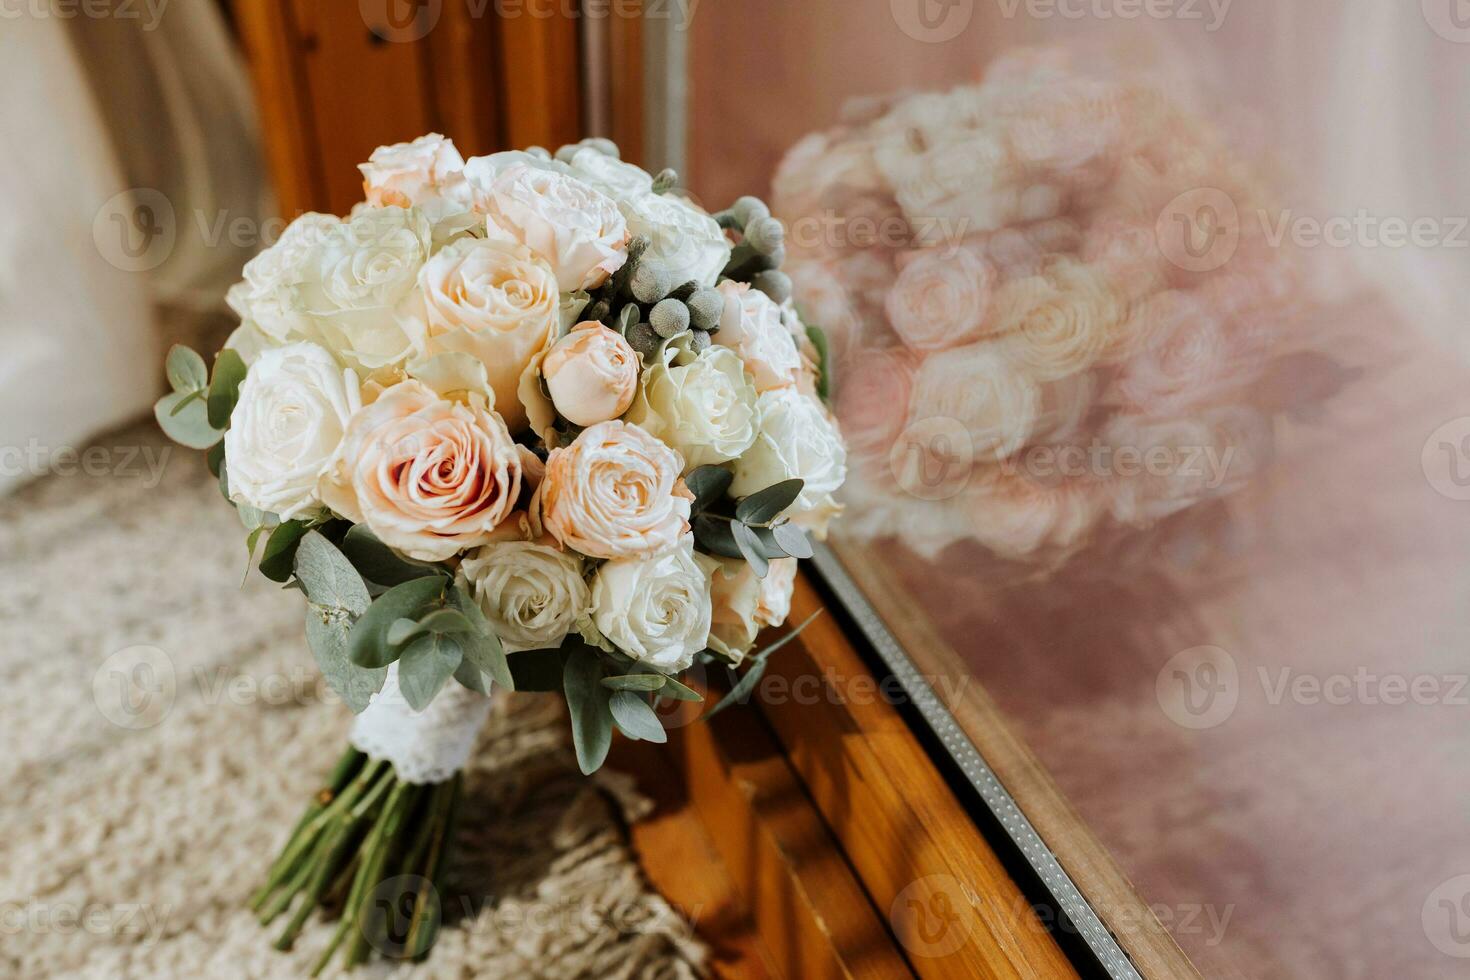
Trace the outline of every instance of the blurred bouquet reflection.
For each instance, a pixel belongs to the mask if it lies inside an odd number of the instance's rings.
[[[1044,49],[997,61],[979,85],[855,104],[839,127],[807,136],[790,150],[775,179],[776,212],[788,223],[789,269],[804,315],[830,332],[838,414],[852,450],[847,533],[863,539],[898,538],[928,558],[960,540],[1031,569],[1055,567],[1085,546],[1117,541],[1250,482],[1272,458],[1276,427],[1286,415],[1307,416],[1347,375],[1319,350],[1321,301],[1299,251],[1253,216],[1270,210],[1265,181],[1207,122],[1144,81],[1072,69],[1061,53]]]

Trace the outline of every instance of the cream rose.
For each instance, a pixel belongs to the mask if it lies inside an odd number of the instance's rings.
[[[466,209],[470,206],[469,187],[463,176],[464,161],[452,141],[438,134],[430,134],[410,142],[379,147],[365,164],[358,165],[364,177],[364,190],[367,202],[374,207],[391,206],[408,207],[442,200]]]
[[[486,193],[483,206],[489,238],[517,242],[530,248],[553,268],[562,292],[596,288],[626,262],[629,235],[626,221],[613,200],[579,180],[563,173],[522,164],[514,164],[497,175]]]
[[[451,351],[469,354],[484,364],[496,398],[494,407],[514,433],[526,426],[527,416],[518,394],[520,378],[535,356],[552,343],[560,324],[558,283],[550,267],[525,247],[514,243],[464,238],[445,247],[424,266],[419,277],[427,335],[426,347],[429,354]]]
[[[694,554],[692,538],[686,538],[681,545],[648,559],[621,559],[608,562],[599,567],[592,589],[595,626],[620,652],[669,674],[687,670],[709,641],[712,611],[709,570],[711,563]]]
[[[731,243],[715,219],[691,203],[671,194],[647,194],[619,202],[632,235],[646,237],[650,242],[642,260],[656,263],[667,271],[676,285],[694,280],[703,286],[714,286],[731,257]]]
[[[541,371],[553,404],[562,416],[579,426],[590,426],[622,416],[633,402],[637,390],[640,366],[637,354],[623,336],[594,320],[579,325],[554,345],[542,361]]]
[[[583,146],[576,150],[567,162],[570,173],[615,201],[626,201],[636,199],[652,193],[653,177],[641,168],[591,147]]]
[[[926,352],[965,345],[981,338],[988,330],[987,318],[995,274],[990,264],[964,249],[953,250],[923,250],[904,265],[886,300],[885,307],[889,322],[907,346],[917,351]]]
[[[709,640],[709,647],[738,664],[753,646],[762,626],[777,626],[784,622],[789,614],[798,562],[793,558],[773,559],[765,577],[758,577],[748,562],[734,559],[720,559],[711,576],[711,598],[713,607]]]
[[[1096,272],[1069,260],[1038,276],[1008,284],[997,299],[996,326],[1005,333],[1003,340],[1011,357],[1038,381],[1051,381],[1086,370],[1102,359],[1115,338],[1126,310]]]
[[[361,407],[359,383],[354,372],[342,368],[327,351],[314,344],[301,342],[265,350],[257,357],[242,384],[224,441],[227,461],[227,481],[232,500],[289,520],[321,509],[318,484],[340,446],[351,416]]]
[[[834,495],[846,478],[846,449],[839,433],[819,401],[792,389],[778,389],[761,395],[756,406],[760,417],[758,436],[736,464],[730,491],[737,496],[747,496],[776,483],[791,479],[803,479],[804,486],[789,514],[799,523],[803,515],[831,512]],[[822,526],[810,528],[820,534],[825,531],[825,521]]]
[[[936,354],[923,361],[914,382],[909,418],[913,424],[935,419],[952,419],[969,435],[972,458],[984,462],[999,460],[1012,455],[1024,445],[1035,429],[1040,411],[1040,390],[1035,381],[991,344],[985,343]]]
[[[607,421],[586,429],[567,447],[551,451],[536,502],[545,528],[563,545],[595,558],[646,558],[673,547],[688,530],[692,496],[679,478],[684,462],[676,452],[639,427],[618,421]]]
[[[474,596],[508,653],[557,647],[591,612],[590,590],[584,578],[583,560],[575,554],[549,545],[526,541],[493,542],[467,555],[461,569],[471,584]]]
[[[716,346],[697,356],[681,354],[671,346],[667,354],[677,360],[672,364],[655,364],[645,373],[643,387],[628,416],[628,421],[635,423],[670,445],[682,455],[686,469],[734,460],[748,449],[757,436],[757,393],[739,358],[731,350]]]
[[[399,366],[423,351],[423,329],[409,301],[415,299],[419,274],[431,251],[432,228],[426,215],[417,209],[387,208],[361,208],[347,221],[325,228],[323,239],[311,252],[311,260],[296,288],[296,301],[325,346],[363,373]]]
[[[802,360],[795,341],[783,318],[783,309],[762,292],[750,288],[748,284],[725,280],[717,287],[725,302],[718,331],[715,335],[716,342],[735,351],[753,378],[758,392],[796,385],[801,374]]]
[[[366,524],[387,545],[422,561],[441,561],[488,541],[496,527],[512,515],[522,486],[522,457],[499,416],[476,405],[446,400],[418,381],[406,381],[389,388],[351,419],[338,461],[322,481],[322,498],[330,508],[353,522]]]
[[[277,343],[318,338],[299,300],[298,287],[316,276],[315,252],[342,222],[337,216],[307,212],[293,220],[274,243],[247,262],[243,270],[243,279],[227,292],[227,302],[245,323],[253,324],[264,336]]]

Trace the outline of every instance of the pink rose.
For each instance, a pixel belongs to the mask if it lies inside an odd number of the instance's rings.
[[[995,275],[990,264],[963,249],[951,253],[947,250],[937,249],[911,253],[887,297],[885,306],[889,321],[904,343],[915,350],[927,352],[962,346],[981,338],[986,332],[986,321]]]
[[[734,350],[754,380],[757,391],[762,392],[797,384],[802,368],[802,361],[794,339],[784,317],[782,308],[763,293],[751,288],[746,284],[724,279],[717,288],[726,300],[715,341]]]
[[[546,530],[565,546],[588,556],[609,559],[651,557],[672,548],[689,529],[691,494],[680,478],[684,463],[679,454],[637,426],[614,420],[602,422],[584,430],[571,445],[551,452],[535,504]]]
[[[621,416],[628,410],[636,394],[639,375],[639,360],[637,354],[623,336],[595,321],[578,324],[572,331],[555,343],[542,362],[541,371],[555,408],[565,418],[579,426],[589,426]]]
[[[364,523],[386,544],[416,559],[440,562],[466,549],[486,543],[498,525],[511,517],[522,489],[522,457],[499,416],[474,405],[446,400],[418,381],[404,381],[388,389],[352,417],[336,464],[323,480],[322,497],[330,508],[355,523]]]

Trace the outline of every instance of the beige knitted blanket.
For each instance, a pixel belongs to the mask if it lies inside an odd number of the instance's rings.
[[[320,682],[304,642],[302,598],[254,575],[241,587],[246,558],[240,526],[195,453],[168,446],[150,423],[116,434],[71,467],[67,475],[43,476],[0,503],[0,958],[0,977],[303,977],[331,931],[318,920],[288,953],[279,953],[244,905],[321,777],[342,750],[350,715]],[[468,770],[459,850],[444,899],[446,926],[428,962],[418,966],[372,964],[364,976],[604,978],[681,978],[701,975],[705,952],[676,911],[646,884],[628,847],[623,825],[645,806],[624,778],[583,779],[565,743],[565,720],[555,699],[517,694],[499,701]]]

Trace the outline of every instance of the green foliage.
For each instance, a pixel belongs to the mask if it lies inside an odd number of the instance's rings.
[[[208,370],[204,360],[198,353],[185,346],[176,344],[171,347],[167,354],[165,365],[167,378],[174,392],[193,392],[205,389],[208,384]]]
[[[213,379],[210,383],[207,398],[208,419],[211,426],[220,430],[228,429],[231,415],[238,401],[239,388],[247,374],[247,368],[241,356],[235,350],[225,349],[216,356]]]
[[[627,690],[618,690],[613,692],[609,700],[610,713],[618,728],[629,738],[660,743],[667,742],[667,735],[656,713],[648,702],[640,695]]]
[[[266,578],[279,583],[286,583],[293,574],[298,546],[311,527],[309,523],[298,520],[290,520],[276,526],[269,535],[259,565],[259,570]]]
[[[440,576],[428,576],[395,586],[378,596],[354,625],[349,635],[349,653],[353,663],[370,668],[385,667],[397,660],[404,652],[401,646],[390,642],[388,634],[399,619],[416,621],[443,605],[448,581]]]
[[[615,691],[652,692],[664,687],[668,678],[664,675],[656,673],[637,673],[633,674],[612,676],[602,678],[601,682],[603,686]]]
[[[829,402],[831,395],[831,380],[830,347],[828,339],[823,329],[819,326],[812,324],[804,324],[807,336],[818,353],[818,376],[816,388],[818,396],[825,402]]]
[[[372,695],[381,689],[386,675],[386,668],[368,669],[353,663],[348,654],[348,637],[354,620],[368,610],[372,600],[361,578],[343,554],[319,532],[311,531],[302,537],[295,551],[295,573],[309,600],[306,616],[306,633],[309,645],[325,679],[355,713],[366,709]]]
[[[503,645],[479,606],[474,600],[466,583],[460,578],[448,592],[449,613],[457,614],[471,627],[459,637],[463,649],[465,662],[485,678],[509,690],[516,690],[517,684],[509,666]],[[450,619],[440,619],[444,623],[454,622]],[[479,690],[475,685],[469,684],[470,689]]]
[[[736,507],[736,517],[745,524],[756,525],[768,524],[783,512],[796,501],[804,486],[804,481],[799,478],[776,483],[742,499]]]
[[[366,525],[356,524],[349,529],[341,544],[342,551],[367,581],[382,587],[392,587],[434,574],[449,574],[444,566],[403,557],[378,539]]]
[[[708,465],[695,468],[685,478],[686,487],[696,496],[691,506],[691,511],[696,514],[704,511],[724,498],[733,480],[733,472],[723,467],[715,465]]]
[[[740,558],[750,563],[757,575],[763,577],[768,571],[768,560],[787,557],[811,557],[812,549],[804,534],[788,522],[775,523],[780,516],[798,497],[804,485],[800,479],[780,482],[741,499],[736,505],[733,517],[714,512],[713,508],[724,496],[730,482],[718,475],[724,471],[717,467],[701,467],[690,473],[685,482],[695,494],[693,529],[696,545],[707,553],[729,558]]]
[[[707,720],[734,704],[746,702],[754,691],[766,669],[770,656],[797,637],[823,612],[819,609],[793,630],[761,651],[746,658],[747,669],[737,682],[720,702],[704,716]]]
[[[185,392],[174,392],[161,398],[155,405],[155,417],[165,434],[174,441],[190,449],[208,450],[222,439],[224,433],[209,424],[206,399],[198,391]]]
[[[567,657],[563,673],[563,688],[571,720],[574,747],[581,771],[588,776],[602,766],[611,745],[613,719],[610,707],[611,691],[601,685],[602,667],[600,659],[590,650],[576,650]]]
[[[238,396],[238,388],[245,375],[245,365],[236,352],[227,349],[216,358],[215,379],[211,384],[204,360],[198,353],[181,345],[175,345],[169,350],[165,364],[166,375],[173,390],[155,403],[154,414],[161,428],[173,440],[190,448],[209,450],[219,443],[228,425],[229,415]]]
[[[762,542],[752,527],[736,519],[730,523],[733,538],[741,555],[753,569],[758,577],[763,577],[769,572],[769,564],[762,547]]]
[[[459,667],[463,658],[463,648],[456,637],[445,633],[425,632],[415,638],[404,647],[398,661],[398,683],[408,704],[416,711],[423,711],[429,704]]]

